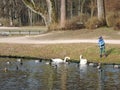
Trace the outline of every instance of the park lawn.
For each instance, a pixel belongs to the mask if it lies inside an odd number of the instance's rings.
[[[88,59],[89,62],[94,62],[111,63],[119,63],[120,65],[120,45],[110,44],[106,44],[106,51],[108,55],[108,57],[99,58],[99,46],[98,48],[97,44],[47,44],[37,44],[39,45],[31,44],[32,45],[26,44],[2,44],[1,42],[0,47],[0,55],[13,56],[31,57],[44,58],[42,59],[59,58],[64,58],[65,56],[69,56],[71,57],[71,61],[79,61],[79,56],[82,54],[84,58]],[[48,34],[46,35],[34,37],[30,37],[29,39],[42,40],[52,40],[57,39],[55,40],[64,39],[98,39],[98,37],[102,35],[104,39],[112,39],[119,40],[120,38],[120,31],[115,31],[111,28],[103,27],[101,28],[100,28],[93,30],[84,29],[76,30],[57,31],[48,32]],[[43,27],[21,27],[17,29],[17,30],[47,30]],[[12,30],[16,30],[16,29],[9,29]],[[7,28],[6,30],[8,30]]]
[[[116,31],[117,30],[113,30],[113,28],[101,27],[102,28],[95,29],[89,30],[91,29],[86,29],[72,30],[58,31],[52,31],[46,34],[43,34],[45,35],[41,37],[41,36],[34,37],[30,37],[30,39],[39,40],[48,40],[48,39],[52,40],[67,39],[98,39],[99,36],[103,36],[103,38],[108,40],[109,39],[115,40],[113,39],[118,40],[120,40],[120,30]]]
[[[67,56],[71,57],[70,61],[75,61],[79,62],[79,57],[82,53],[84,59],[85,58],[88,59],[89,62],[93,62],[110,63],[115,63],[120,64],[120,47],[119,45],[111,44],[106,44],[106,51],[108,55],[105,59],[105,57],[101,58],[99,56],[99,47],[95,44],[37,44],[39,45],[33,44],[32,45],[26,44],[0,44],[0,55],[3,56],[3,55],[8,56],[15,56],[30,57],[34,57],[46,59],[57,58],[65,58],[63,57]]]
[[[0,31],[20,31],[18,30],[23,31],[36,31],[40,30],[43,31],[47,31],[47,28],[44,26],[25,26],[21,27],[0,27]]]

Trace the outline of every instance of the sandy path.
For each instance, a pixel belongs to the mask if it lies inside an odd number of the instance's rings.
[[[4,37],[0,38],[0,43],[10,43],[25,44],[55,44],[70,43],[96,43],[99,41],[96,39],[63,39],[55,40],[57,39],[53,40],[49,38],[44,40],[44,39],[39,40],[35,39],[32,39],[33,36],[23,36],[21,37]],[[106,40],[105,38],[105,42],[109,44],[120,44],[120,40]],[[0,27],[0,30],[5,29],[19,29],[19,27]],[[44,34],[39,35],[40,39],[43,35],[44,37]],[[46,37],[48,35],[46,34],[45,34]],[[37,36],[38,35],[34,36],[37,37]],[[48,34],[50,34],[49,32]]]
[[[62,40],[63,39],[57,40],[50,40],[52,39],[44,40],[34,40],[29,38],[30,36],[25,37],[27,36],[24,36],[20,37],[8,37],[0,38],[0,43],[10,43],[25,44],[55,44],[70,43],[97,43],[98,42],[97,39],[71,39],[73,40],[68,39]],[[106,43],[111,44],[120,44],[120,40],[105,40]]]

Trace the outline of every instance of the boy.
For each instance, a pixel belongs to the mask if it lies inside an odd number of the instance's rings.
[[[102,37],[103,36],[100,36],[98,42],[98,43],[100,50],[100,59],[104,54],[106,58],[105,49],[105,43]]]

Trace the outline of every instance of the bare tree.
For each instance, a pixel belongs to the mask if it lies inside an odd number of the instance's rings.
[[[66,1],[65,0],[61,0],[61,15],[60,24],[61,28],[64,28],[65,27],[66,17]]]
[[[80,13],[83,13],[84,3],[85,5],[85,0],[80,0],[82,1],[78,3],[80,3]]]
[[[91,17],[93,17],[96,9],[97,9],[96,2],[96,0],[91,0],[91,1],[89,5],[89,6],[91,10]]]
[[[70,18],[74,17],[73,16],[73,1],[70,1]]]
[[[53,7],[54,0],[46,0],[46,6],[48,7],[44,8],[41,6],[37,6],[34,1],[35,0],[22,0],[26,6],[34,12],[38,14],[42,17],[44,21],[46,26],[49,27],[49,26],[54,20],[53,21],[54,17],[53,19],[54,15],[53,11],[54,5]]]
[[[100,20],[104,20],[105,18],[105,11],[104,0],[97,0],[97,4],[98,14],[98,19]]]

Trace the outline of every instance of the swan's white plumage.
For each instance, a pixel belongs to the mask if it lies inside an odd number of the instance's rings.
[[[52,62],[57,63],[65,63],[67,59],[70,59],[70,57],[65,57],[64,60],[63,60],[59,58],[52,59],[51,58]]]
[[[83,59],[81,54],[80,57],[80,64],[87,64],[87,59]]]

